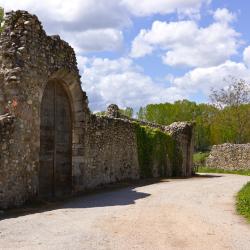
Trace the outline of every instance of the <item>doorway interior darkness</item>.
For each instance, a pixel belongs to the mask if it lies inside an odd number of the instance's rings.
[[[68,95],[63,86],[59,81],[53,80],[54,81],[49,81],[44,91],[41,105],[40,116],[40,156],[39,179],[39,196],[42,198],[48,198],[59,197],[70,194],[72,189],[72,118],[70,101]]]

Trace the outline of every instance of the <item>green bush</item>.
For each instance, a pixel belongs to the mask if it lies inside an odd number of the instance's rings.
[[[237,197],[237,205],[236,203],[238,213],[242,215],[246,218],[247,218],[250,223],[250,182],[249,182],[238,192]]]
[[[193,163],[195,167],[201,167],[205,166],[205,162],[207,157],[209,156],[209,152],[196,152],[198,153],[194,153],[193,156]]]

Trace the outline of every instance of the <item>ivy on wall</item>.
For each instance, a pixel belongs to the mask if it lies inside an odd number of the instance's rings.
[[[4,23],[4,10],[1,6],[0,8],[0,34],[2,32]]]
[[[159,129],[154,129],[150,127],[146,126],[142,126],[135,122],[137,142],[138,157],[140,168],[140,178],[149,178],[153,176],[153,170],[157,170],[159,176],[163,177],[164,176],[171,176],[175,173],[174,168],[179,165],[182,161],[181,155],[177,148],[175,140],[168,134],[163,132]],[[167,169],[172,169],[171,174]]]

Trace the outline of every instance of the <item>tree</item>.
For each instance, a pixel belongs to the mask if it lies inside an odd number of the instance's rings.
[[[210,98],[215,106],[219,109],[220,112],[218,112],[216,117],[217,123],[216,121],[217,128],[215,128],[222,139],[222,141],[228,142],[239,143],[244,143],[249,140],[250,120],[250,85],[246,81],[242,79],[237,79],[232,77],[226,81],[228,87],[218,90],[212,89],[210,96]]]
[[[128,107],[124,109],[119,109],[119,113],[130,118],[134,117],[133,116],[133,112],[134,114],[133,108],[129,107]]]
[[[95,115],[100,116],[105,116],[106,115],[106,111],[99,111],[95,113]]]

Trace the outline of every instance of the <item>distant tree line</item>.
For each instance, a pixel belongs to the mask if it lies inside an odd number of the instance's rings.
[[[193,121],[196,123],[195,144],[196,151],[206,151],[214,144],[219,144],[227,142],[234,143],[245,143],[250,142],[250,85],[243,80],[239,79],[230,78],[230,83],[228,88],[217,90],[211,90],[210,98],[213,104],[199,104],[186,100],[177,101],[173,103],[155,104],[150,104],[145,107],[141,107],[137,115],[138,119],[146,120],[152,122],[158,123],[163,125],[167,125],[177,121]]]

